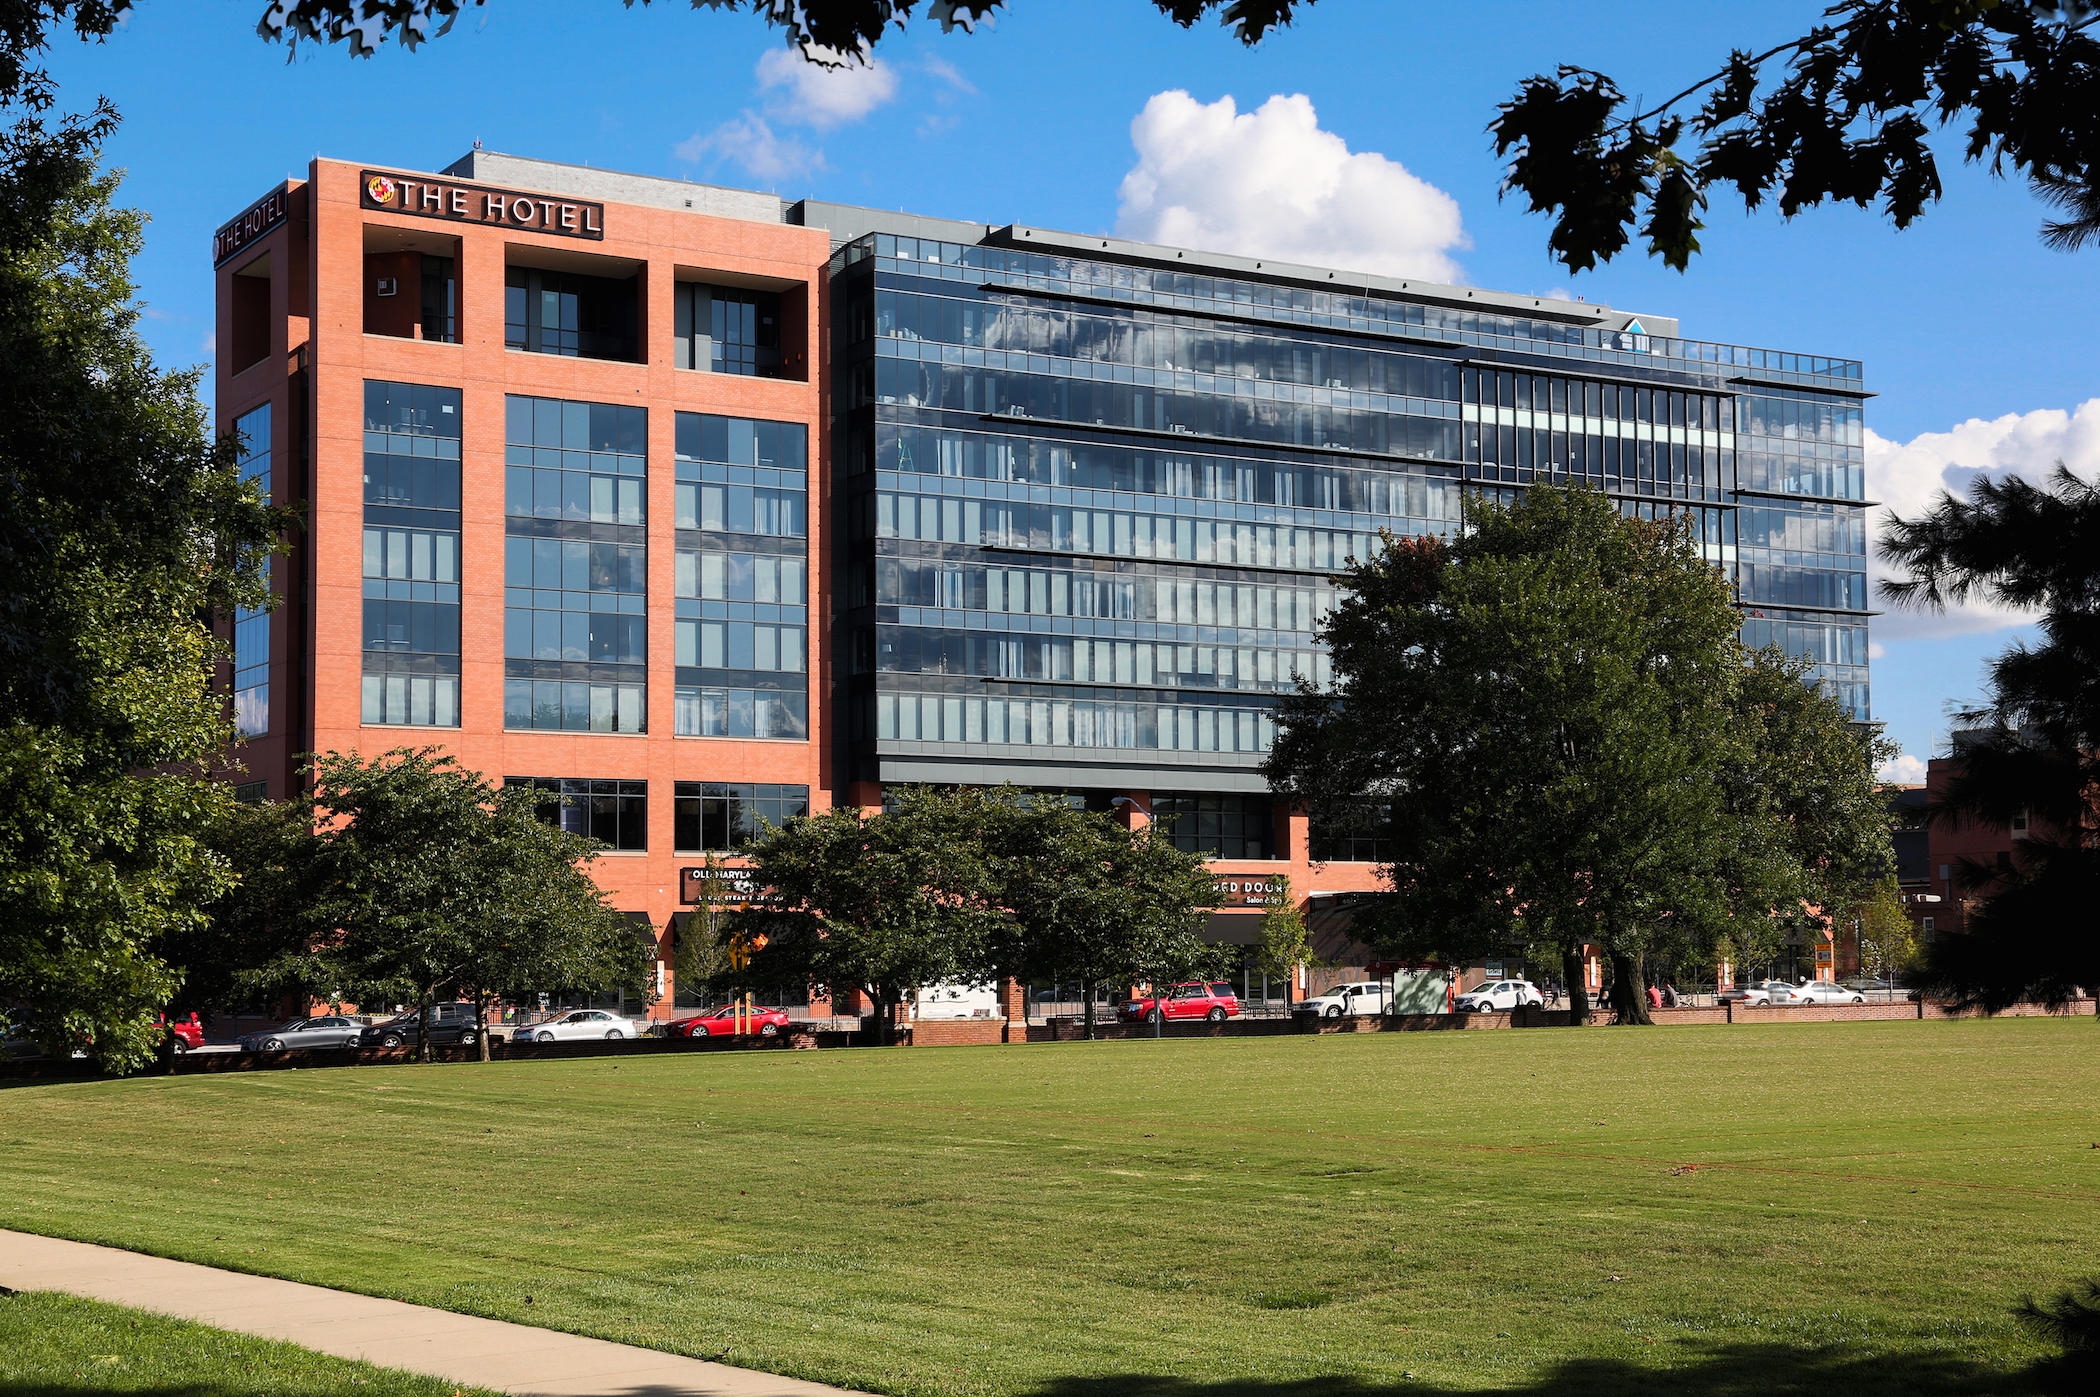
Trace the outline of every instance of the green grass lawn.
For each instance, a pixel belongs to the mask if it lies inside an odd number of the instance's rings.
[[[1383,1392],[1948,1394],[2016,1392],[2040,1349],[2010,1318],[2014,1300],[2100,1268],[2100,1023],[2031,1019],[1150,1041],[992,1048],[750,1053],[302,1071],[30,1085],[0,1092],[0,1225],[113,1244],[900,1394],[1165,1394],[1207,1397]]]
[[[320,1354],[286,1343],[232,1333],[131,1308],[45,1292],[24,1292],[0,1297],[0,1393],[13,1397],[65,1397],[79,1393],[154,1393],[161,1397],[414,1397],[469,1397],[456,1384]]]

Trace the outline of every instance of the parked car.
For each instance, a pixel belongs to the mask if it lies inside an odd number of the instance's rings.
[[[1748,1006],[1783,1005],[1796,1002],[1796,986],[1786,981],[1768,979],[1720,992],[1717,998],[1724,1001],[1733,999]]]
[[[1849,1003],[1862,1004],[1866,1002],[1865,994],[1860,991],[1846,988],[1830,981],[1816,980],[1795,988],[1793,1003]]]
[[[1328,1018],[1338,1018],[1347,1015],[1377,1015],[1387,1012],[1391,997],[1389,985],[1383,982],[1367,981],[1338,985],[1318,996],[1309,998],[1300,1005],[1297,1012],[1314,1014]]]
[[[202,1046],[204,1041],[204,1031],[197,1011],[193,1011],[185,1018],[169,1020],[163,1015],[156,1015],[156,1025],[166,1028],[172,1051],[179,1054]]]
[[[1236,994],[1227,982],[1189,982],[1172,986],[1164,994],[1133,999],[1117,1007],[1119,1018],[1130,1021],[1205,1019],[1218,1023],[1239,1014],[1240,1006]]]
[[[468,1002],[456,1001],[436,1004],[431,1007],[429,1041],[434,1045],[472,1045],[478,1041],[481,1028],[476,1006]],[[417,1042],[418,1011],[412,1011],[360,1029],[358,1040],[359,1047],[399,1047]]]
[[[272,1052],[293,1049],[358,1047],[364,1025],[347,1015],[324,1015],[291,1021],[277,1028],[262,1030],[242,1036],[239,1040],[240,1049],[249,1052]],[[411,1018],[410,1025],[412,1039],[413,1022]]]
[[[1484,982],[1459,995],[1454,1004],[1455,1012],[1482,1012],[1507,1010],[1526,1005],[1543,1005],[1544,996],[1537,986],[1524,979],[1503,979]]]
[[[599,1039],[615,1040],[646,1035],[646,1028],[636,1022],[602,1010],[577,1009],[538,1023],[519,1026],[512,1034],[519,1041],[548,1042]]]
[[[705,1010],[696,1015],[672,1021],[664,1028],[667,1037],[698,1038],[735,1035],[739,1030],[735,1006],[723,1006]],[[745,1012],[742,1022],[742,1032],[772,1037],[785,1030],[791,1022],[787,1013],[780,1008],[754,1007]]]

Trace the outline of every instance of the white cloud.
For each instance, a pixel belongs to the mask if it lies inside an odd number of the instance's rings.
[[[216,330],[206,333],[202,342],[202,352],[206,357],[216,356]]]
[[[978,90],[954,65],[936,55],[928,54],[921,58],[919,65],[924,71],[945,84],[955,92],[967,95],[975,95]]]
[[[792,136],[777,135],[762,116],[749,110],[707,132],[697,133],[675,147],[673,156],[683,162],[712,168],[726,161],[736,164],[756,180],[776,184],[825,169],[823,152]]]
[[[1886,783],[1905,785],[1918,785],[1926,782],[1927,768],[1925,760],[1914,755],[1905,754],[1883,763],[1876,773],[1876,779]]]
[[[1347,268],[1390,276],[1456,281],[1462,274],[1449,253],[1468,246],[1456,200],[1378,152],[1352,152],[1340,136],[1320,128],[1313,104],[1304,94],[1274,95],[1252,112],[1240,113],[1230,95],[1204,105],[1180,89],[1155,94],[1131,124],[1138,159],[1120,185],[1117,230],[1122,236],[1204,250]]]
[[[756,70],[760,90],[767,95],[766,113],[778,121],[807,125],[820,130],[859,120],[894,98],[899,84],[895,70],[878,58],[852,59],[820,50],[821,56],[839,61],[837,67],[811,61],[796,47],[769,48],[759,59]]]
[[[1963,497],[1974,481],[1985,476],[1995,480],[2016,476],[2039,482],[2061,461],[2084,477],[2100,472],[2100,399],[2090,399],[2072,411],[2045,409],[1988,420],[1972,419],[1943,432],[1923,433],[1906,442],[1891,441],[1869,430],[1864,437],[1867,497],[1881,501],[1887,509],[1874,512],[1877,539],[1888,510],[1903,518],[1916,518],[1930,508],[1944,489]],[[1988,631],[2024,624],[2032,615],[1975,598],[1941,612],[1894,606],[1874,622],[1874,631],[1883,637],[1942,636]],[[1869,571],[1876,584],[1890,573],[1877,557],[1870,559]]]

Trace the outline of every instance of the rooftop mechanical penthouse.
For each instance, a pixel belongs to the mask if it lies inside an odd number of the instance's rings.
[[[685,866],[737,844],[759,819],[879,800],[889,783],[1014,781],[1170,827],[1176,843],[1212,855],[1232,900],[1282,872],[1306,898],[1375,886],[1376,832],[1318,829],[1270,800],[1258,773],[1272,696],[1326,666],[1315,635],[1343,561],[1396,534],[1454,530],[1466,490],[1509,496],[1538,478],[1586,479],[1640,515],[1684,515],[1739,590],[1747,640],[1798,653],[1861,721],[1869,717],[1860,363],[1682,339],[1674,320],[1609,308],[1049,231],[926,218],[475,152],[440,174],[322,160],[230,220],[216,235],[220,425],[240,432],[246,468],[312,520],[273,578],[279,610],[233,618],[232,692],[253,794],[286,795],[300,753],[443,743],[472,768],[548,790],[550,812],[611,845],[600,879],[667,955]],[[1251,907],[1212,919],[1221,941],[1251,941]]]

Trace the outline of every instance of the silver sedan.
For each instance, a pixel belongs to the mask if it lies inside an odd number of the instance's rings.
[[[238,1041],[242,1050],[252,1052],[271,1052],[296,1049],[351,1047],[357,1045],[362,1024],[348,1016],[328,1015],[292,1021],[280,1027],[245,1035]]]

